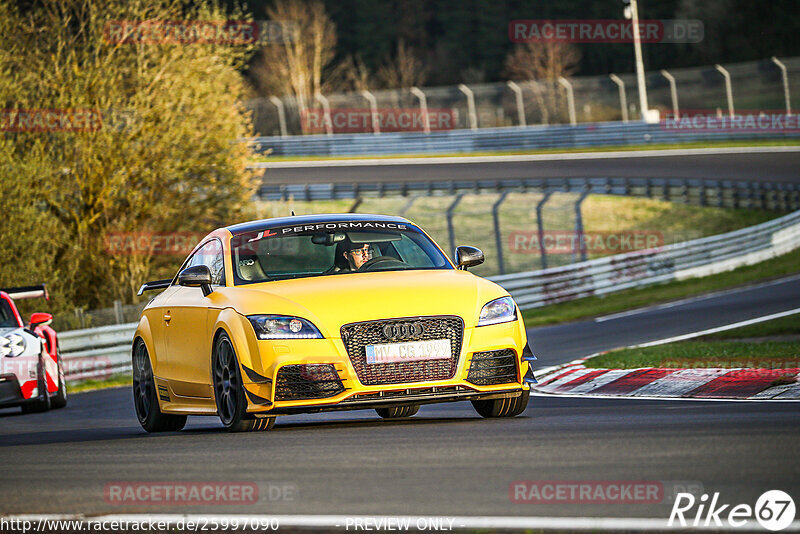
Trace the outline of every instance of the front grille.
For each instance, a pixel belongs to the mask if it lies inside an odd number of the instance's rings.
[[[275,383],[275,401],[281,401],[329,398],[346,390],[334,366],[330,364],[298,364],[296,365],[285,365],[279,369]]]
[[[494,351],[478,352],[473,354],[470,364],[467,381],[476,385],[490,385],[503,384],[517,381],[517,361],[515,352],[510,349],[503,349]]]
[[[404,318],[356,323],[345,325],[341,328],[341,336],[352,364],[362,385],[376,385],[452,379],[455,374],[462,344],[464,325],[463,320],[456,316],[436,316]],[[451,358],[444,359],[368,364],[366,360],[366,345],[390,343],[383,333],[384,327],[410,322],[421,323],[423,330],[421,334],[415,331],[402,341],[449,339],[451,346]]]

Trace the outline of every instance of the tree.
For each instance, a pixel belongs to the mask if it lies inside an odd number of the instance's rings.
[[[558,78],[563,77],[568,77],[577,71],[580,60],[580,54],[577,48],[573,45],[561,42],[528,42],[516,46],[506,59],[506,73],[512,80],[525,81],[535,81],[540,84],[540,88],[534,91],[543,115],[556,116],[563,115],[564,110],[560,102],[558,87]],[[544,90],[540,90],[543,85]]]
[[[282,43],[269,44],[262,49],[251,70],[252,74],[262,95],[293,95],[301,112],[308,108],[315,94],[323,92],[324,76],[334,57],[337,39],[335,27],[327,14],[323,3],[319,0],[277,0],[273,7],[267,8],[267,15],[271,20],[284,23],[284,33],[292,36]]]
[[[23,14],[11,0],[0,0],[0,73],[0,108],[7,110],[5,132],[0,132],[0,170],[6,207],[2,223],[2,245],[18,251],[14,261],[2,262],[0,284],[49,281],[63,308],[70,305],[92,307],[107,306],[115,298],[130,303],[139,284],[150,276],[173,276],[177,259],[144,254],[112,254],[104,242],[111,232],[203,232],[246,217],[255,183],[246,169],[251,149],[236,140],[252,135],[249,117],[240,104],[246,88],[238,71],[247,59],[248,47],[223,44],[129,43],[109,38],[109,27],[117,21],[221,21],[229,17],[214,3],[195,2],[191,8],[179,0],[158,0],[142,3],[119,0],[36,0]],[[20,127],[12,113],[36,114],[36,110],[57,110],[61,117],[93,116],[91,127],[33,130]],[[124,36],[134,38],[136,30],[129,28]],[[230,19],[243,19],[239,12]]]
[[[382,85],[388,88],[406,88],[421,85],[425,82],[427,74],[427,70],[425,66],[412,49],[406,45],[404,41],[400,40],[397,45],[396,53],[393,58],[389,58],[377,71],[377,77],[381,81]]]

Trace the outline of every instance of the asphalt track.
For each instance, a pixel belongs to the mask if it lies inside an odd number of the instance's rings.
[[[437,158],[435,164],[432,159],[400,159],[265,163],[264,182],[270,184],[444,181],[458,180],[463,181],[514,179],[602,178],[663,178],[787,182],[797,183],[800,179],[800,148],[796,147],[668,150],[661,151],[560,154],[524,156]]]
[[[699,486],[707,493],[720,492],[721,502],[753,504],[766,489],[782,489],[797,499],[800,495],[800,461],[796,452],[800,433],[800,407],[797,403],[669,401],[534,396],[522,417],[505,420],[480,420],[468,402],[425,406],[410,420],[387,422],[368,411],[282,417],[270,433],[227,434],[214,418],[192,418],[184,432],[156,435],[144,434],[135,419],[128,387],[73,395],[66,410],[20,416],[15,409],[0,412],[0,513],[113,513],[378,514],[667,518],[670,511],[669,495],[674,487]],[[530,330],[529,335],[542,367],[624,344],[649,341],[791,309],[800,301],[800,280],[795,278],[664,307],[644,310],[619,317]],[[105,485],[133,481],[228,481],[258,483],[260,502],[249,505],[160,506],[156,505],[114,506],[104,500]],[[665,487],[664,502],[657,504],[512,503],[509,493],[511,483],[522,480],[555,481],[661,481]],[[291,493],[276,498],[283,487]]]

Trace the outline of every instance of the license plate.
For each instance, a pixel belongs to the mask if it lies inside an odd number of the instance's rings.
[[[377,364],[442,359],[446,359],[451,357],[451,344],[449,339],[441,339],[437,340],[431,340],[395,343],[368,345],[365,347],[366,351],[366,360],[368,364]]]

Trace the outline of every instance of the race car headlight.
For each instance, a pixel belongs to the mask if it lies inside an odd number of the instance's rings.
[[[511,297],[504,297],[491,301],[484,305],[480,313],[479,321],[477,326],[484,326],[513,321],[517,320],[516,305]]]
[[[15,357],[21,355],[25,350],[26,344],[24,339],[20,334],[12,333],[5,336],[0,336],[0,357]]]
[[[255,331],[257,338],[261,340],[276,339],[321,339],[323,337],[317,328],[309,321],[298,317],[273,315],[253,315],[248,317]]]

